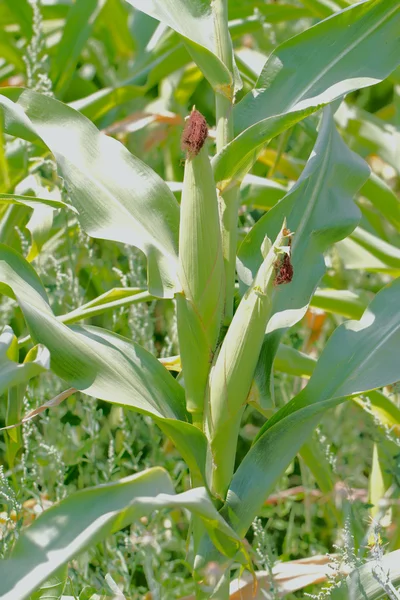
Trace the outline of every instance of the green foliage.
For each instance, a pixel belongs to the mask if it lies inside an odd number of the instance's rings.
[[[226,598],[239,586],[243,597],[253,597],[252,577],[259,582],[257,597],[398,598],[400,397],[398,388],[400,271],[399,130],[400,7],[397,0],[150,0],[0,1],[0,555],[0,596],[6,600],[130,598]],[[209,142],[197,140],[186,156],[179,141],[186,117],[195,106],[209,124]]]

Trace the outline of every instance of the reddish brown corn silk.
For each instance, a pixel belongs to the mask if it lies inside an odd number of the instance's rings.
[[[293,277],[293,267],[291,263],[290,256],[285,253],[282,260],[277,262],[279,263],[276,266],[276,275],[274,281],[274,285],[279,285],[291,282]]]
[[[187,151],[187,158],[193,158],[199,153],[207,138],[208,134],[208,129],[206,121],[203,115],[198,110],[192,110],[192,111],[186,122],[181,141],[182,150]]]

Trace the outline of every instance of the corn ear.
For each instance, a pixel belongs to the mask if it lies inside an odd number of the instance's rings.
[[[284,224],[273,246],[267,238],[263,244],[262,250],[265,258],[251,286],[243,298],[235,314],[211,371],[206,416],[206,432],[210,442],[214,466],[211,485],[213,492],[219,497],[224,499],[233,471],[238,432],[242,415],[252,383],[268,320],[271,313],[274,282],[277,276],[277,262],[283,250],[287,231]]]
[[[177,294],[177,313],[180,348],[188,411],[197,414],[196,421],[203,412],[205,392],[212,359],[219,335],[224,303],[224,274],[222,248],[217,197],[213,174],[206,148],[204,145],[196,155],[189,155],[186,161],[182,195],[179,244],[179,273],[183,294]]]

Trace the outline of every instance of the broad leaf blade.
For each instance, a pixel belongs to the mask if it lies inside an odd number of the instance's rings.
[[[204,478],[207,445],[205,437],[199,429],[189,423],[185,405],[184,391],[179,384],[154,356],[137,344],[101,328],[88,326],[70,328],[60,322],[54,315],[48,303],[45,291],[33,268],[16,252],[4,245],[0,245],[0,291],[17,299],[25,318],[33,340],[42,343],[51,352],[51,370],[75,388],[95,397],[127,407],[151,416],[165,433],[170,436],[188,464],[200,478]]]
[[[386,581],[388,577],[392,585],[396,587],[400,585],[400,550],[396,550],[381,557],[379,561],[371,560],[359,568],[355,569],[345,580],[340,587],[333,588],[331,596],[332,600],[346,600],[350,598],[353,600],[378,600],[382,598],[387,598],[387,592],[382,585],[379,580]]]
[[[400,342],[400,315],[398,309],[400,298],[400,278],[377,294],[360,321],[349,321],[340,326],[331,337],[316,366],[307,386],[292,400],[269,419],[260,432],[255,443],[240,465],[232,480],[226,503],[221,512],[239,534],[244,535],[278,478],[311,434],[324,412],[342,401],[347,397],[397,382],[400,365],[398,349]]]
[[[238,273],[242,289],[250,284],[262,261],[261,245],[266,235],[271,239],[275,238],[285,217],[289,228],[294,233],[292,247],[293,280],[290,284],[278,286],[274,294],[272,315],[268,324],[263,350],[264,357],[262,366],[267,378],[266,385],[260,390],[263,396],[262,407],[267,408],[271,403],[269,388],[271,384],[270,375],[274,356],[283,333],[303,317],[320,278],[326,272],[323,254],[331,244],[345,237],[356,227],[360,217],[360,211],[352,201],[352,197],[366,180],[369,174],[367,165],[345,145],[335,129],[330,107],[325,107],[317,141],[306,167],[297,183],[283,199],[259,220],[241,244],[238,255]]]
[[[88,119],[73,109],[49,97],[27,90],[9,89],[7,93],[17,104],[0,95],[0,104],[4,107],[7,132],[31,141],[41,139],[55,156],[60,173],[64,179],[73,205],[78,210],[81,227],[91,236],[120,242],[136,246],[146,253],[148,262],[149,291],[156,296],[172,296],[177,286],[177,258],[179,219],[179,207],[174,196],[167,186],[155,172],[135,157],[119,142],[100,133]]]
[[[216,91],[224,92],[229,94],[229,89],[232,85],[232,77],[225,65],[217,56],[217,41],[215,32],[212,5],[211,0],[126,0],[133,6],[171,28],[182,36],[192,57]]]
[[[368,0],[346,9],[332,16],[280,45],[269,58],[253,91],[246,96],[237,106],[234,113],[236,130],[241,131],[262,120],[277,114],[307,108],[332,101],[343,96],[353,90],[377,83],[389,75],[400,62],[400,40],[398,34],[400,26],[400,7],[397,0]]]
[[[20,536],[10,559],[2,562],[0,574],[0,594],[3,600],[24,600],[42,583],[85,548],[98,542],[107,536],[155,510],[165,508],[182,508],[187,509],[200,516],[214,539],[217,531],[224,536],[231,548],[239,548],[240,542],[235,534],[219,515],[204,488],[196,488],[175,496],[174,489],[168,473],[160,467],[156,467],[122,480],[77,492],[45,512],[29,527]]]

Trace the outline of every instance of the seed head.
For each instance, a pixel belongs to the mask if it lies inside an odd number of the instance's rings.
[[[208,134],[208,129],[206,121],[203,115],[197,110],[193,109],[187,120],[182,136],[181,143],[182,150],[187,151],[187,158],[193,158],[199,153],[207,138]]]

